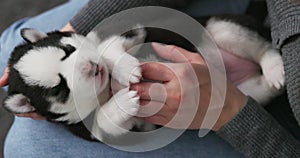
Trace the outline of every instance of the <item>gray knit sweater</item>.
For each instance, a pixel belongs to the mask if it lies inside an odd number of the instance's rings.
[[[175,8],[181,8],[185,6],[190,0],[90,0],[86,6],[74,17],[72,18],[70,22],[71,24],[78,33],[85,35],[104,19],[114,14],[124,10],[136,7],[147,6],[161,6]]]
[[[300,157],[300,142],[298,141],[282,127],[279,124],[274,118],[251,98],[249,98],[248,101],[244,107],[231,121],[216,133],[230,143],[234,148],[242,153],[247,157],[264,157],[293,158]],[[291,0],[268,0],[268,8],[272,26],[272,37],[274,46],[282,51],[285,67],[287,87],[289,101],[295,117],[300,125],[300,37],[297,36],[300,32],[300,4]],[[102,20],[107,17],[113,14],[126,9],[139,6],[154,5],[164,6],[176,8],[185,6],[186,0],[130,0],[126,1],[116,0],[91,0],[70,22],[77,32],[82,34],[86,34]]]

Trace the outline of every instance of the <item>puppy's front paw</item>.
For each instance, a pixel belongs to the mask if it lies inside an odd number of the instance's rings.
[[[279,90],[284,86],[285,79],[284,72],[284,68],[282,59],[280,55],[278,54],[274,54],[270,56],[265,60],[263,64],[262,70],[267,82],[268,82],[269,86],[274,87]]]
[[[127,120],[131,118],[136,115],[138,111],[140,106],[139,103],[139,96],[137,95],[137,91],[131,91],[127,88],[125,88],[121,90],[114,95],[114,98],[119,110],[120,114],[124,120]]]
[[[126,53],[124,53],[121,59],[115,64],[113,69],[112,72],[112,77],[116,80],[121,84],[127,86],[129,86],[130,83],[137,83],[139,82],[141,77],[142,77],[141,71],[140,64],[138,60],[132,56]]]

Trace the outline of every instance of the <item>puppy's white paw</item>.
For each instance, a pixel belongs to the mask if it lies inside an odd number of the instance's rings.
[[[129,88],[125,88],[113,95],[113,96],[106,104],[102,106],[98,113],[97,118],[97,125],[101,130],[110,135],[115,136],[119,136],[128,132],[135,124],[135,120],[134,116],[136,115],[138,111],[140,106],[139,103],[139,96],[138,96],[136,91],[130,91]]]
[[[283,61],[279,53],[277,54],[273,53],[273,54],[270,53],[267,57],[262,64],[262,68],[263,74],[265,77],[270,87],[274,87],[279,90],[283,88],[281,87],[284,87],[285,81],[284,70]]]
[[[139,82],[142,75],[139,61],[137,59],[130,55],[126,53],[124,53],[121,59],[117,62],[116,62],[112,71],[112,77],[116,80],[121,84],[127,86],[129,86],[130,83],[137,83]]]
[[[284,86],[285,79],[284,76],[284,70],[283,65],[279,64],[280,65],[276,65],[272,67],[270,66],[268,70],[267,68],[264,72],[264,75],[266,79],[269,84],[269,86],[274,87],[279,90],[280,89]]]
[[[131,118],[136,115],[138,111],[140,106],[139,103],[139,96],[137,95],[137,91],[131,91],[127,88],[125,88],[121,90],[114,95],[114,100],[118,107],[118,111],[120,115],[125,120],[127,120]]]

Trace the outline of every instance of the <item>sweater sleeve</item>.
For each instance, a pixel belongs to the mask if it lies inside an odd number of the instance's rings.
[[[242,153],[247,157],[274,157],[283,158],[300,157],[300,142],[296,140],[293,136],[282,127],[279,124],[273,117],[253,100],[250,97],[245,107],[227,124],[217,133],[226,140],[236,149]],[[271,22],[271,28],[273,45],[281,51],[284,63],[286,78],[288,96],[293,113],[299,124],[300,120],[300,74],[299,70],[300,64],[300,35],[299,37],[300,29],[300,2],[295,0],[267,0],[268,4],[268,9]]]
[[[270,18],[271,24],[271,29],[273,45],[275,46],[279,49],[285,42],[289,37],[296,35],[300,33],[300,15],[299,17],[300,11],[300,1],[296,0],[267,0],[268,10]]]
[[[290,134],[282,127],[276,121],[274,118],[251,98],[249,98],[244,108],[227,124],[219,131],[216,133],[220,136],[227,141],[236,149],[247,157],[263,158],[267,158],[271,157],[276,158],[283,158],[300,157],[300,143]]]
[[[284,63],[286,83],[287,90],[288,94],[289,102],[295,117],[298,122],[299,127],[300,125],[300,70],[299,72],[300,66],[300,0],[267,0],[268,7],[271,24],[271,28],[273,45],[281,51]]]
[[[90,0],[87,4],[87,5],[82,8],[80,12],[71,19],[70,23],[76,31],[78,33],[85,35],[90,31],[100,22],[104,19],[114,14],[124,10],[136,7],[147,6],[161,6],[175,8],[180,8],[184,7],[189,0]]]

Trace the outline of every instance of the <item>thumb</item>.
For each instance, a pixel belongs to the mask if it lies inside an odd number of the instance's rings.
[[[156,51],[159,56],[165,59],[178,63],[182,63],[187,62],[192,63],[205,64],[205,62],[198,52],[196,53],[190,52],[182,48],[172,45],[164,45],[159,43],[153,42],[152,45],[153,49]]]

